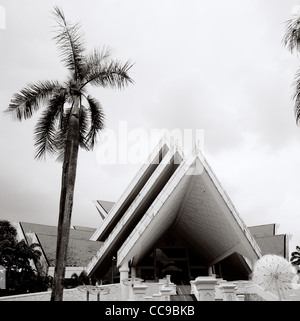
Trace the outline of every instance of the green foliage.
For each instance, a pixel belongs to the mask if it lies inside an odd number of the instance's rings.
[[[296,16],[296,18],[291,19],[286,22],[286,31],[283,39],[283,43],[286,48],[292,53],[295,51],[300,53],[300,18]],[[294,93],[293,97],[295,102],[294,109],[295,116],[296,120],[296,123],[299,124],[300,122],[300,71],[299,69],[295,76],[294,87]]]
[[[61,9],[54,7],[54,16],[57,22],[57,35],[54,39],[58,46],[62,62],[69,71],[69,76],[65,82],[53,81],[44,81],[29,84],[12,97],[9,107],[5,112],[10,114],[18,120],[28,119],[43,106],[45,108],[35,127],[34,136],[36,151],[35,158],[40,159],[47,154],[56,157],[59,161],[63,160],[70,116],[74,110],[74,104],[76,97],[80,97],[79,128],[80,134],[79,143],[81,147],[88,151],[94,148],[97,138],[97,133],[104,128],[104,112],[99,101],[86,94],[87,85],[122,89],[133,81],[127,73],[133,65],[128,61],[124,63],[111,59],[109,50],[105,48],[101,51],[95,50],[90,53],[86,53],[82,32],[79,25],[68,23]]]
[[[17,231],[16,229],[9,221],[5,220],[0,220],[0,242],[4,240],[10,241],[14,241],[17,235]]]
[[[54,81],[38,82],[34,84],[29,84],[18,93],[14,94],[6,112],[19,120],[30,118],[39,108],[44,107],[42,114],[35,127],[34,136],[36,151],[35,158],[42,159],[47,153],[64,162],[63,167],[57,245],[56,262],[51,300],[62,300],[62,282],[64,278],[68,243],[69,228],[71,219],[78,152],[78,146],[88,151],[94,148],[98,134],[104,127],[104,112],[99,101],[86,94],[88,85],[121,89],[134,81],[127,75],[132,66],[129,61],[124,63],[111,59],[110,52],[106,49],[101,51],[95,50],[87,54],[82,33],[78,24],[69,23],[66,19],[62,10],[54,6],[54,16],[57,22],[57,31],[54,39],[58,47],[62,62],[69,72],[67,79],[63,82]]]
[[[296,251],[292,252],[291,255],[290,261],[293,265],[299,267],[300,269],[300,247],[298,246],[296,246]]]
[[[27,244],[25,240],[17,241],[16,237],[17,233],[16,229],[8,221],[0,220],[0,264],[6,268],[6,290],[1,290],[0,295],[8,295],[32,292],[43,291],[47,290],[51,283],[51,278],[43,274],[41,274],[33,268],[33,263],[38,263],[41,253],[37,248],[39,245],[34,243],[30,245]]]
[[[99,280],[98,279],[94,277],[90,278],[87,274],[86,271],[82,271],[78,276],[76,273],[72,274],[71,279],[70,281],[69,279],[69,286],[74,287],[85,285],[94,285],[98,282],[99,284]]]

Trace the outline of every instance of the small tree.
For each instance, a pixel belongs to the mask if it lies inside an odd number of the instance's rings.
[[[41,274],[33,268],[32,262],[36,264],[38,263],[42,252],[36,248],[41,246],[35,243],[28,245],[25,240],[16,241],[17,231],[11,223],[5,220],[0,220],[0,263],[6,270],[6,284],[8,289],[7,293],[21,293],[41,291],[46,290],[50,285],[50,277]]]

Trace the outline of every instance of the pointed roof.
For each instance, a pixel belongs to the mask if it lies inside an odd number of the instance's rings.
[[[130,261],[133,266],[139,262],[162,236],[171,228],[198,252],[209,265],[214,264],[234,253],[242,255],[249,266],[261,256],[260,249],[206,161],[200,151],[196,150],[188,158],[184,158],[183,153],[175,146],[171,146],[165,142],[156,148],[145,165],[140,170],[120,199],[112,208],[104,222],[94,234],[91,239],[105,242],[87,267],[87,272],[91,274],[96,272],[98,268],[110,262],[113,254],[117,252],[117,265]]]
[[[97,209],[102,219],[104,220],[111,209],[115,203],[114,202],[99,200],[98,200],[94,202]]]
[[[106,219],[103,223],[95,232],[92,236],[90,240],[97,240],[104,241],[111,232],[114,227],[134,201],[148,180],[155,171],[158,166],[167,153],[169,149],[169,145],[165,142],[161,141],[156,147],[145,163],[136,175],[133,180],[118,201],[113,205],[108,214]]]
[[[188,244],[199,252],[209,266],[214,264],[236,252],[252,261],[258,259],[261,255],[260,249],[215,176],[201,154],[198,153],[185,160],[171,178],[169,183],[164,186],[158,197],[129,236],[118,252],[118,266],[125,260],[130,260],[133,265],[138,262],[164,233],[170,228],[183,237]]]
[[[70,234],[67,258],[67,266],[86,266],[102,245],[102,242],[89,241],[91,236],[95,230],[94,228],[77,226],[70,229]],[[54,266],[56,254],[57,232],[57,227],[48,225],[25,222],[18,222],[22,232],[22,237],[31,245],[31,240],[28,236],[29,234],[34,233],[38,242],[41,246],[41,248],[45,256],[48,266]]]
[[[108,201],[98,200],[97,203],[103,208],[107,215],[108,212],[109,214],[109,212],[115,203],[115,202]]]
[[[158,145],[152,154],[133,180],[129,187],[110,211],[106,219],[100,227],[94,234],[90,240],[104,241],[103,247],[92,261],[87,268],[88,274],[96,270],[98,266],[111,264],[111,256],[116,255],[117,250],[121,247],[123,243],[142,217],[147,209],[153,202],[161,190],[162,186],[164,186],[176,170],[182,160],[182,155],[180,151],[176,149],[170,150],[168,144],[164,143]]]

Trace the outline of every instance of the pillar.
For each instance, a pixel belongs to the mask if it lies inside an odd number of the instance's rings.
[[[161,301],[161,297],[162,297],[161,293],[157,294],[153,294],[153,295],[152,298],[153,296],[153,301]]]
[[[146,299],[146,293],[148,286],[144,283],[140,283],[142,282],[135,284],[134,285],[132,289],[133,291],[134,300],[137,301],[145,301]]]
[[[196,287],[196,291],[199,293],[198,294],[199,301],[215,301],[215,287],[217,283],[217,279],[214,277],[206,276],[208,277],[197,277],[195,281],[194,279],[193,285],[194,283],[194,290]]]
[[[170,287],[166,286],[162,286],[160,290],[161,296],[161,300],[164,301],[170,301],[170,295],[172,294],[172,290],[174,290]]]
[[[131,276],[132,278],[136,278],[136,267],[132,266],[131,269]]]
[[[236,296],[236,300],[239,301],[245,301],[245,294],[237,294]]]
[[[236,285],[232,283],[224,283],[219,286],[220,290],[221,289],[223,297],[223,301],[236,301],[236,292],[235,294]]]
[[[129,295],[129,289],[127,285],[125,285],[123,281],[126,279],[128,279],[129,271],[128,262],[124,262],[119,269],[120,275],[120,281],[121,295],[121,299],[122,301],[126,301],[128,299]]]
[[[161,290],[161,288],[166,287],[171,288],[171,295],[176,295],[176,284],[175,284],[171,281],[171,277],[172,276],[168,275],[164,278],[159,280],[161,281],[158,284],[159,290]]]

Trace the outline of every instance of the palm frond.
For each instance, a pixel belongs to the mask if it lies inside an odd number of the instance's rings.
[[[298,258],[299,259],[295,258],[291,258],[290,261],[292,265],[300,265],[300,259]]]
[[[111,55],[111,51],[108,47],[104,47],[100,50],[94,49],[91,53],[87,54],[84,58],[83,66],[85,75],[89,75],[94,69],[101,65],[106,63],[110,59]]]
[[[61,57],[62,61],[66,67],[74,73],[74,78],[79,80],[83,78],[82,61],[84,54],[85,49],[83,35],[80,29],[80,25],[78,23],[74,24],[69,23],[66,19],[62,10],[57,7],[54,7],[54,17],[56,18],[58,25],[58,34],[54,38],[61,52]]]
[[[88,148],[88,150],[92,150],[97,140],[97,136],[98,132],[104,128],[104,122],[105,118],[104,114],[103,109],[99,101],[89,95],[86,98],[89,105],[90,121],[89,130],[87,131],[86,140],[85,142]]]
[[[96,86],[116,88],[120,89],[133,82],[133,81],[128,74],[128,71],[132,68],[133,64],[129,61],[123,64],[117,61],[109,61],[109,62],[105,60],[100,63],[96,65],[94,64],[91,66],[89,71],[85,77],[85,81],[82,87],[82,89],[85,85],[90,84]]]
[[[299,50],[300,48],[300,18],[293,18],[295,19],[291,19],[286,22],[286,31],[283,40],[283,44],[292,52],[295,50]]]
[[[50,100],[47,108],[42,114],[36,125],[34,132],[35,138],[36,155],[35,156],[36,159],[40,159],[46,155],[46,152],[54,156],[57,152],[57,138],[58,124],[61,118],[64,111],[63,110],[66,99],[66,95],[62,94],[60,95],[56,95]]]
[[[47,101],[54,93],[62,88],[58,81],[46,81],[44,82],[39,82],[34,84],[30,84],[26,87],[22,89],[19,93],[14,94],[11,100],[9,107],[5,111],[5,113],[10,113],[14,117],[20,120],[27,119],[31,117],[35,111],[36,111],[41,107],[42,103]]]

